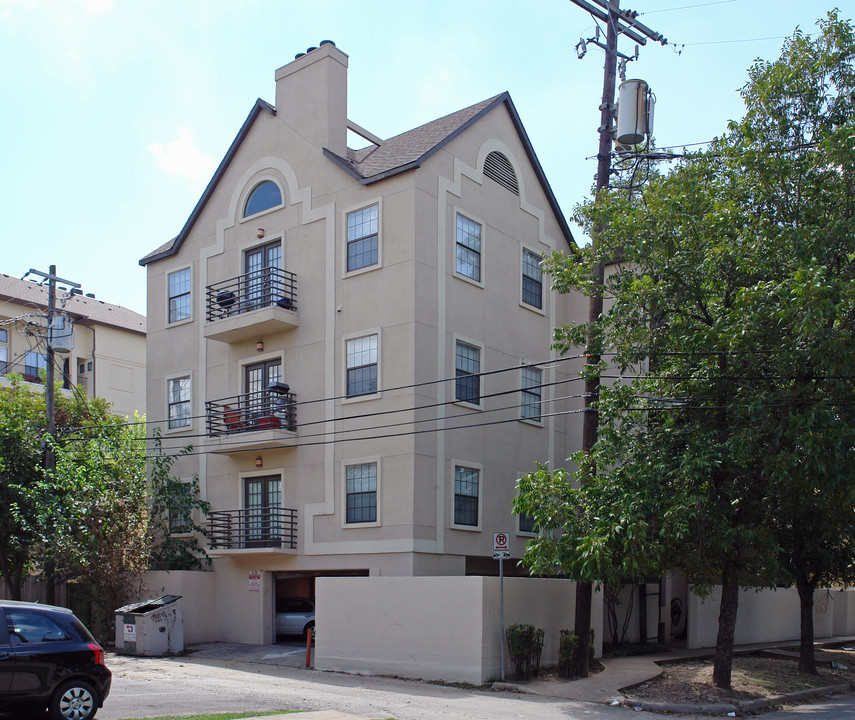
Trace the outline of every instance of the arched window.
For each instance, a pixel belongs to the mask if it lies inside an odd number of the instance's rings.
[[[252,190],[246,203],[244,213],[244,218],[283,204],[280,190],[276,183],[268,180],[261,183]]]
[[[484,167],[484,175],[490,178],[514,194],[519,196],[519,190],[518,183],[513,168],[508,158],[499,152],[493,151],[488,154],[485,160]]]

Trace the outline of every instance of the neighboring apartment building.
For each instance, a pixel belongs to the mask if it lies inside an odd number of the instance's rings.
[[[59,292],[57,306],[72,321],[71,340],[65,339],[63,343],[71,347],[70,352],[56,352],[55,376],[67,391],[74,387],[85,392],[88,397],[102,397],[112,403],[115,414],[133,417],[134,411],[145,414],[146,338],[146,318],[126,308],[98,300],[94,296]],[[25,381],[35,384],[43,382],[41,372],[47,368],[46,319],[48,303],[48,288],[35,282],[0,274],[0,376],[14,372],[22,375]],[[5,377],[0,377],[0,385],[9,383]]]
[[[531,533],[525,519],[511,515],[516,479],[538,460],[561,464],[581,441],[579,364],[556,360],[550,348],[552,327],[588,313],[585,300],[555,295],[541,274],[539,260],[554,250],[573,251],[574,241],[508,94],[502,94],[384,141],[347,120],[347,55],[327,41],[276,71],[276,107],[258,100],[180,234],[139,261],[148,271],[148,333],[147,406],[151,420],[160,420],[167,447],[195,446],[174,468],[183,478],[198,474],[203,495],[213,508],[207,518],[216,588],[203,607],[220,625],[209,639],[271,642],[274,600],[289,596],[314,597],[314,577],[336,575],[496,575],[491,555],[494,531],[510,531],[512,558],[519,558]],[[348,130],[366,139],[362,150],[347,148]]]

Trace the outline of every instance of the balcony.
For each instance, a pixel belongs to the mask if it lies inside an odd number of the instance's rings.
[[[208,516],[208,529],[211,551],[237,550],[244,551],[263,549],[288,550],[297,550],[297,513],[295,509],[275,507],[259,507],[246,509],[223,511],[209,511]]]
[[[260,336],[294,328],[298,326],[296,274],[271,267],[247,273],[237,277],[207,286],[206,291],[206,324],[204,328],[204,337],[228,343],[256,339]]]
[[[267,390],[243,394],[206,402],[206,421],[207,435],[211,438],[216,438],[224,450],[235,451],[247,450],[281,440],[284,432],[295,433],[297,428],[296,415],[296,396],[284,382],[273,383]]]

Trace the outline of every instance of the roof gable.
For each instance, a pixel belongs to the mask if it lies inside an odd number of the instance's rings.
[[[324,147],[323,154],[362,184],[367,185],[419,167],[429,158],[487,114],[500,105],[505,105],[531,165],[534,170],[567,243],[571,249],[576,247],[575,240],[550,186],[509,94],[505,92],[393,137],[375,146],[356,150],[348,149],[347,157],[342,157]],[[275,115],[275,108],[262,100],[258,99],[190,216],[179,234],[138,261],[143,266],[177,253],[242,143],[259,113],[263,110]]]

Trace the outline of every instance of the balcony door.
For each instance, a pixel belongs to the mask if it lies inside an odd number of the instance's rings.
[[[245,279],[246,287],[245,294],[247,310],[263,307],[277,301],[282,295],[280,284],[282,266],[282,242],[278,240],[271,243],[248,250],[245,254]]]
[[[245,396],[246,414],[250,423],[257,424],[273,419],[273,397],[268,388],[272,382],[280,381],[282,377],[281,368],[281,360],[276,359],[245,366]]]
[[[267,547],[278,546],[281,542],[281,532],[279,512],[281,504],[281,480],[279,475],[248,478],[244,479],[245,489],[245,495],[244,500],[246,513],[245,536],[245,547]]]

